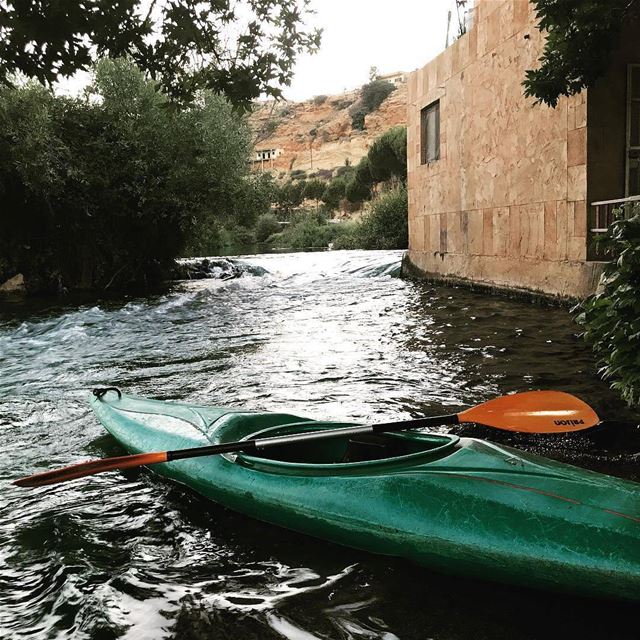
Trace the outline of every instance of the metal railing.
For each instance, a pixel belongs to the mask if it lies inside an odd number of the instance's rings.
[[[591,204],[593,215],[594,226],[591,230],[591,233],[596,234],[606,233],[616,218],[614,211],[622,208],[623,213],[622,217],[627,218],[632,208],[622,206],[629,203],[640,203],[640,196],[632,196],[624,198],[611,200],[592,202]]]

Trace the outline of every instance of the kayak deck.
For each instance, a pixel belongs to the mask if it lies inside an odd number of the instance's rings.
[[[152,466],[153,471],[180,482],[223,505],[259,519],[337,543],[377,553],[403,557],[438,570],[543,588],[593,595],[640,599],[640,495],[636,484],[477,440],[449,435],[404,432],[372,437],[345,437],[271,448],[265,455],[231,454],[183,460]],[[112,393],[91,403],[103,426],[131,453],[170,450],[351,425],[319,422],[287,414],[253,412],[156,401]]]

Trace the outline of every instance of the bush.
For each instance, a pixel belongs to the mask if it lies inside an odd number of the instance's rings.
[[[275,216],[271,212],[260,216],[257,221],[255,228],[255,237],[257,242],[264,242],[272,235],[280,231],[280,225]]]
[[[365,214],[361,220],[349,226],[343,225],[342,231],[334,243],[334,248],[348,249],[405,249],[408,245],[408,215],[407,192],[406,187],[402,185],[381,195],[372,201],[370,211]]]
[[[630,405],[640,406],[640,307],[640,299],[637,294],[640,289],[640,207],[636,207],[628,221],[621,219],[613,223],[607,234],[600,243],[601,247],[612,259],[605,266],[600,290],[573,310],[579,311],[576,320],[585,328],[584,337],[592,346],[600,367],[600,372]]]
[[[376,111],[382,103],[396,88],[394,84],[384,80],[380,80],[376,79],[363,86],[361,95],[361,99],[365,107],[369,113]]]
[[[306,185],[306,181],[302,180],[291,181],[291,180],[276,187],[274,199],[279,209],[283,214],[288,215],[294,207],[298,207],[302,204],[304,191]]]
[[[312,248],[327,248],[338,234],[338,225],[329,223],[320,215],[309,213],[299,215],[283,232],[269,238],[269,242],[283,248],[295,248],[299,249]]]
[[[384,80],[376,80],[370,82],[362,87],[360,99],[352,106],[349,112],[352,119],[352,128],[361,130],[365,128],[365,116],[377,110],[382,103],[395,89],[394,84]]]
[[[315,106],[319,106],[325,103],[327,99],[328,95],[318,95],[313,98],[313,103]]]
[[[349,164],[345,164],[345,165],[338,167],[335,172],[335,176],[337,177],[346,176],[350,176],[353,174],[354,168]]]
[[[357,101],[349,110],[349,114],[351,117],[351,124],[353,129],[364,130],[365,126],[365,117],[368,112],[364,106],[361,101]]]
[[[337,110],[343,110],[351,106],[354,102],[354,100],[346,98],[338,98],[329,103]]]
[[[297,169],[296,170],[292,170],[290,173],[290,179],[293,180],[297,180],[302,179],[306,177],[306,170]]]
[[[264,138],[268,137],[275,132],[279,125],[278,121],[275,119],[268,119],[263,125],[260,131],[260,137]]]

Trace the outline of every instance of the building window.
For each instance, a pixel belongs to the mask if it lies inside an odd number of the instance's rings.
[[[421,164],[425,164],[433,162],[440,158],[440,105],[439,100],[431,104],[421,110]]]

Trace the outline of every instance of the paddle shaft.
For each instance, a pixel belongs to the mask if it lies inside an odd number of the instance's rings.
[[[166,461],[171,461],[194,457],[206,456],[225,453],[258,451],[272,447],[287,445],[310,441],[330,439],[346,436],[405,430],[406,429],[430,427],[445,424],[455,424],[459,422],[457,414],[429,417],[408,421],[385,423],[375,425],[346,427],[334,429],[328,429],[264,438],[259,438],[210,446],[190,448],[166,452]]]
[[[189,458],[236,452],[255,452],[272,447],[359,434],[367,434],[437,426],[445,424],[474,423],[510,431],[520,431],[530,433],[558,433],[585,429],[596,425],[599,421],[597,414],[583,401],[564,392],[544,391],[531,391],[500,397],[465,410],[460,413],[366,426],[343,427],[335,429],[323,429],[265,438],[256,438],[223,444],[170,451],[136,454],[85,462],[61,469],[42,473],[19,479],[13,483],[19,486],[37,486],[52,484],[111,470],[131,468]],[[116,389],[108,388],[93,391],[97,398],[102,398],[108,390],[116,390],[120,401],[123,395]],[[308,422],[290,423],[286,426],[304,429]]]
[[[202,447],[198,447],[162,452],[143,453],[89,461],[60,469],[37,474],[14,481],[17,486],[31,487],[55,484],[107,471],[127,469],[184,459],[227,453],[248,452],[255,452],[272,447],[289,445],[302,442],[328,439],[359,434],[368,434],[459,423],[457,414],[424,418],[401,422],[384,423],[375,425],[346,427],[334,429],[328,429],[264,438],[251,439]],[[306,423],[297,423],[294,425],[303,428]]]

